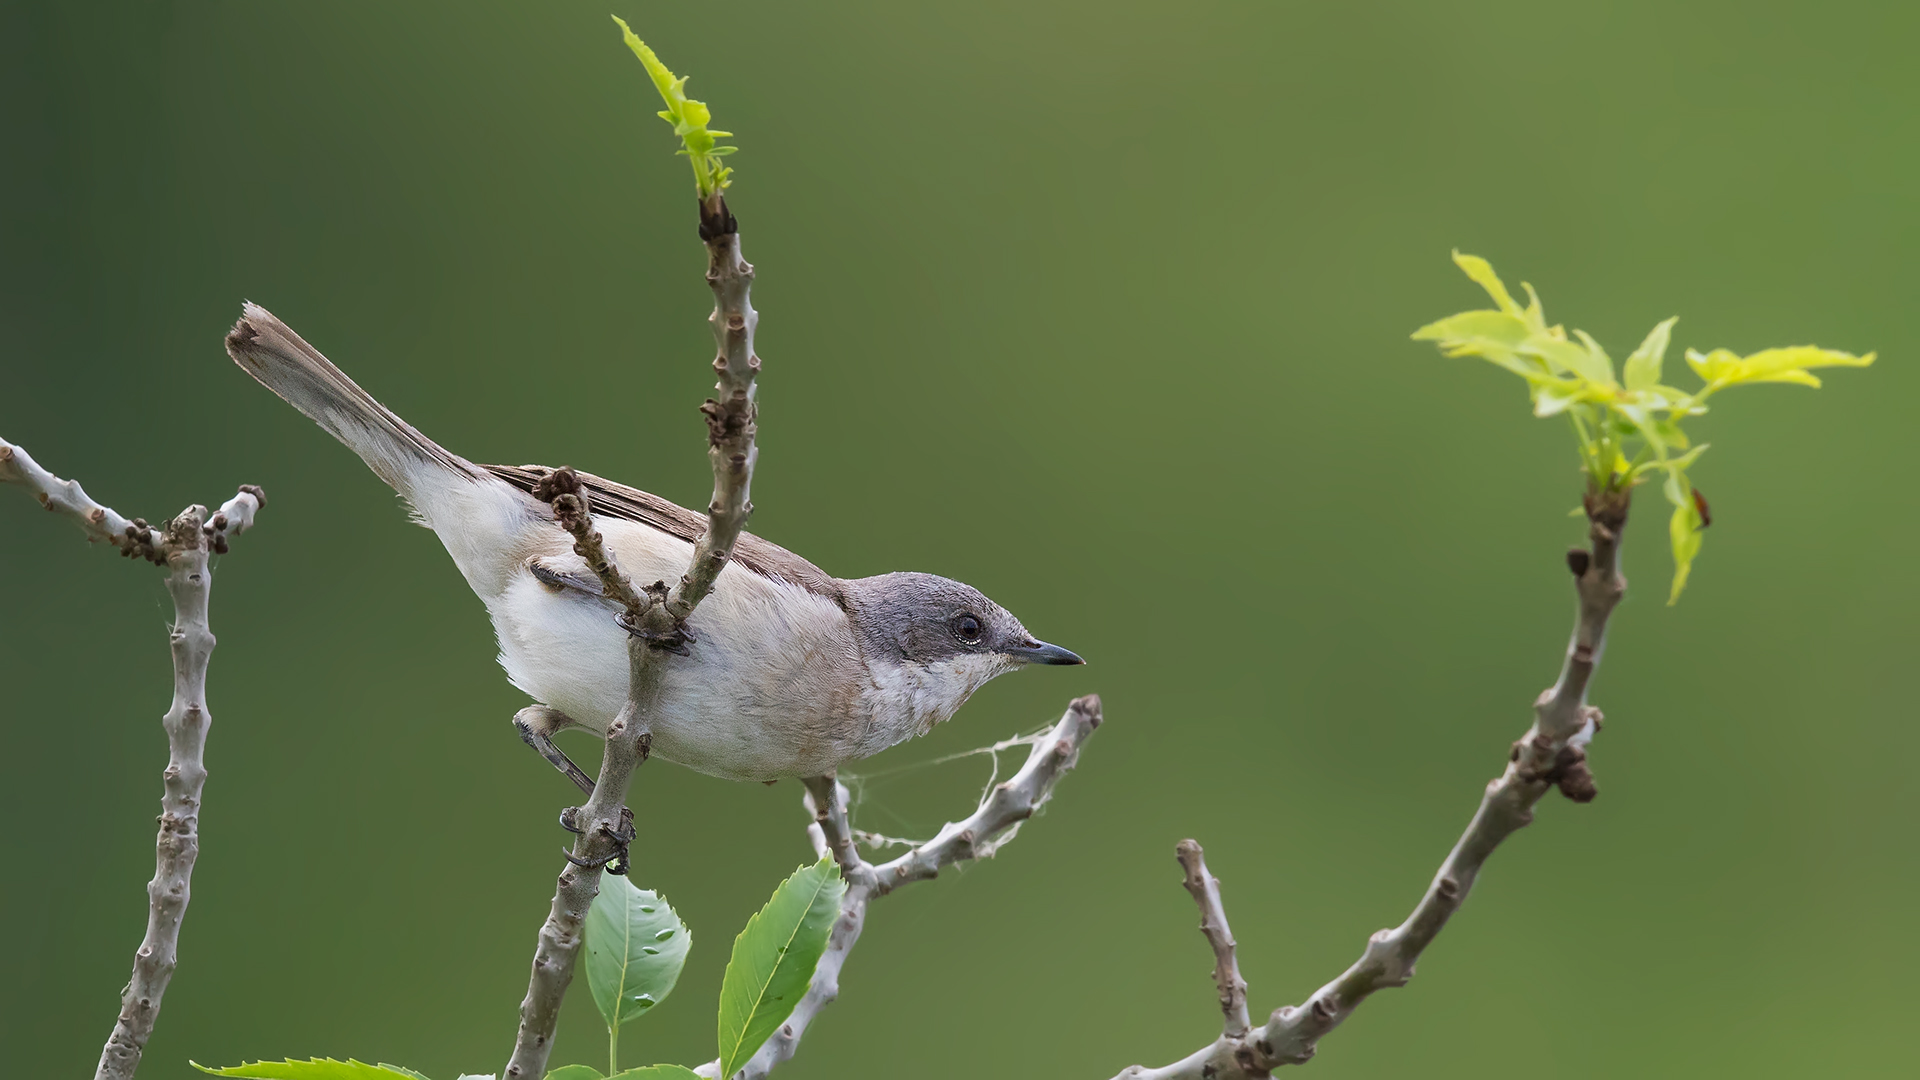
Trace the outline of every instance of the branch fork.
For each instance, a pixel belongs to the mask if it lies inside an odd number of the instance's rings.
[[[752,349],[758,318],[749,301],[754,269],[741,258],[736,221],[718,194],[702,202],[701,235],[709,251],[707,279],[716,301],[710,321],[716,341],[717,396],[701,409],[707,420],[714,489],[708,512],[708,529],[697,545],[688,570],[671,590],[662,582],[636,590],[593,527],[589,498],[573,470],[564,467],[544,478],[534,495],[552,504],[557,522],[575,538],[575,549],[595,572],[607,594],[623,606],[615,621],[629,634],[629,693],[609,727],[600,772],[587,802],[562,821],[579,833],[558,880],[549,915],[541,930],[514,1050],[503,1075],[510,1080],[535,1080],[545,1074],[562,999],[572,979],[582,945],[584,917],[598,891],[601,872],[617,859],[616,874],[627,870],[627,845],[633,836],[632,813],[624,806],[635,769],[648,758],[653,717],[667,655],[687,656],[696,639],[687,622],[700,602],[711,592],[751,514],[750,485],[757,456],[755,382],[761,364]]]
[[[806,829],[817,856],[833,856],[848,884],[839,919],[803,997],[784,1026],[730,1080],[764,1080],[777,1066],[793,1057],[809,1025],[838,997],[840,974],[862,931],[870,902],[910,882],[936,877],[943,867],[994,855],[1051,797],[1058,780],[1077,763],[1079,751],[1102,722],[1101,701],[1095,694],[1076,699],[1045,737],[1037,741],[1015,776],[990,789],[972,814],[959,822],[950,822],[933,838],[892,860],[875,865],[860,856],[848,815],[848,790],[831,775],[806,779],[804,805],[811,819]],[[718,1080],[719,1061],[710,1062],[693,1070],[709,1080]]]
[[[260,487],[246,484],[214,513],[196,503],[156,527],[139,518],[129,519],[90,498],[77,481],[60,479],[40,466],[23,448],[0,438],[0,482],[23,485],[47,510],[64,514],[81,527],[91,541],[105,541],[126,557],[139,557],[167,569],[166,585],[176,612],[169,636],[174,672],[173,700],[162,721],[169,745],[169,761],[163,773],[163,799],[155,845],[157,869],[147,888],[149,903],[147,929],[134,958],[131,976],[122,992],[120,1012],[97,1065],[96,1080],[132,1080],[154,1028],[164,996],[178,963],[178,939],[191,892],[191,879],[199,848],[198,821],[205,781],[204,748],[212,718],[206,704],[206,675],[215,640],[208,623],[212,555],[227,553],[230,539],[251,528],[266,499]]]
[[[1506,837],[1533,821],[1533,806],[1554,787],[1576,803],[1588,802],[1597,794],[1585,748],[1602,723],[1601,711],[1585,703],[1587,691],[1602,654],[1607,623],[1627,587],[1617,568],[1620,538],[1628,516],[1630,490],[1603,490],[1586,497],[1590,547],[1568,553],[1578,604],[1575,625],[1557,681],[1534,701],[1534,725],[1512,747],[1505,772],[1487,785],[1477,812],[1404,923],[1371,935],[1358,961],[1299,1005],[1278,1008],[1262,1026],[1252,1027],[1217,881],[1207,870],[1199,843],[1187,839],[1176,848],[1185,886],[1201,911],[1201,929],[1215,955],[1214,977],[1223,1015],[1222,1033],[1210,1044],[1172,1064],[1157,1068],[1131,1066],[1115,1080],[1257,1080],[1280,1066],[1303,1064],[1315,1054],[1319,1040],[1343,1022],[1373,991],[1405,985],[1413,976],[1418,958],[1466,898],[1487,858]]]

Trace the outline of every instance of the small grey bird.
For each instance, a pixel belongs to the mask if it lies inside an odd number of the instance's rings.
[[[666,664],[658,712],[651,723],[652,754],[718,777],[758,781],[821,775],[925,732],[950,717],[986,681],[1027,664],[1080,664],[1075,653],[1034,639],[1013,615],[967,584],[924,573],[894,573],[852,580],[833,578],[805,559],[751,534],[742,534],[712,593],[693,614],[693,654]],[[276,317],[251,302],[226,339],[228,353],[243,370],[331,433],[408,501],[419,521],[435,532],[492,618],[504,667],[513,683],[547,708],[523,711],[522,735],[585,789],[592,783],[550,744],[548,735],[574,725],[602,734],[625,700],[629,681],[626,636],[611,617],[618,609],[533,489],[551,469],[473,464],[432,442],[374,399]],[[633,581],[675,580],[686,570],[707,518],[645,492],[581,473],[605,545]]]

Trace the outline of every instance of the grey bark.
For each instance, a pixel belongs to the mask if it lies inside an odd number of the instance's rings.
[[[573,976],[581,948],[584,917],[598,891],[604,865],[622,846],[619,837],[631,834],[632,820],[624,806],[634,771],[646,759],[651,736],[649,726],[663,665],[697,643],[686,622],[710,591],[751,515],[750,486],[757,455],[755,386],[760,363],[752,348],[757,316],[749,301],[754,269],[741,257],[737,223],[717,194],[701,204],[701,235],[709,251],[707,279],[716,303],[710,320],[716,341],[716,397],[701,408],[709,427],[709,456],[715,481],[706,532],[699,541],[687,572],[670,591],[662,582],[636,591],[592,527],[589,497],[564,469],[540,495],[551,500],[557,516],[610,595],[622,601],[621,625],[629,632],[630,695],[607,730],[605,754],[592,796],[570,816],[579,833],[567,867],[562,871],[538,943],[513,1052],[504,1074],[510,1080],[530,1080],[544,1075],[562,1001]]]
[[[1590,548],[1568,552],[1578,603],[1574,630],[1557,681],[1534,702],[1534,726],[1512,747],[1505,772],[1486,786],[1479,808],[1411,914],[1399,926],[1374,933],[1357,962],[1302,1003],[1277,1009],[1263,1025],[1239,1033],[1227,986],[1220,987],[1226,1019],[1221,1036],[1179,1061],[1157,1068],[1131,1066],[1114,1080],[1255,1080],[1281,1066],[1305,1063],[1315,1054],[1319,1040],[1345,1020],[1375,990],[1405,985],[1414,974],[1415,962],[1464,901],[1489,856],[1506,837],[1532,821],[1534,805],[1556,786],[1574,802],[1587,802],[1596,794],[1584,750],[1603,720],[1599,711],[1586,703],[1587,690],[1600,659],[1607,623],[1626,586],[1617,565],[1620,534],[1626,524],[1629,492],[1612,492],[1588,497]],[[1222,908],[1217,931],[1206,934],[1216,953],[1216,979],[1232,958]],[[1219,905],[1218,884],[1201,869],[1204,882],[1195,894],[1204,912]],[[1198,844],[1190,840],[1180,845],[1190,891],[1195,889],[1186,849],[1191,845],[1193,862],[1204,868]]]
[[[147,888],[149,907],[146,931],[135,956],[131,976],[121,995],[121,1009],[96,1067],[96,1080],[133,1080],[178,962],[179,937],[191,894],[191,879],[199,848],[199,816],[205,780],[204,749],[212,718],[206,704],[206,675],[215,640],[209,625],[210,555],[227,550],[227,538],[249,529],[265,498],[259,488],[247,487],[212,514],[195,504],[155,529],[139,519],[130,520],[91,499],[76,481],[62,480],[40,467],[23,449],[0,439],[0,482],[24,485],[48,510],[68,515],[94,540],[104,540],[128,556],[140,556],[167,568],[166,585],[176,612],[169,635],[174,673],[173,700],[162,721],[169,745],[169,762],[163,773],[163,798],[156,845],[156,870]]]
[[[1077,763],[1079,751],[1102,722],[1100,698],[1092,694],[1073,701],[1059,722],[1032,749],[1016,775],[991,789],[971,815],[961,821],[947,823],[936,837],[892,860],[874,866],[859,855],[847,814],[847,789],[831,776],[807,779],[805,805],[813,817],[807,831],[818,856],[833,855],[848,883],[840,915],[804,996],[788,1020],[731,1080],[762,1080],[779,1065],[793,1057],[807,1028],[838,995],[840,974],[862,931],[870,902],[912,881],[936,877],[942,867],[995,854],[1050,798],[1059,779]],[[718,1080],[719,1061],[713,1061],[694,1069],[702,1077]]]

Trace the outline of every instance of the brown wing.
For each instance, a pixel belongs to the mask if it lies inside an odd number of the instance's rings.
[[[655,495],[580,471],[579,477],[590,496],[592,513],[641,523],[694,544],[706,533],[707,518]],[[839,600],[841,592],[835,579],[802,557],[750,533],[742,533],[735,547],[731,561],[746,569],[769,578],[799,586],[817,594]],[[480,467],[529,494],[551,470],[541,466],[484,465]]]

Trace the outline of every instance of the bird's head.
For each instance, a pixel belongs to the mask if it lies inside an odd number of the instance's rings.
[[[849,614],[876,680],[897,685],[885,688],[926,727],[950,717],[974,690],[999,675],[1030,664],[1075,665],[1085,662],[1072,651],[1035,639],[1015,616],[969,585],[931,574],[902,572],[843,582]]]

